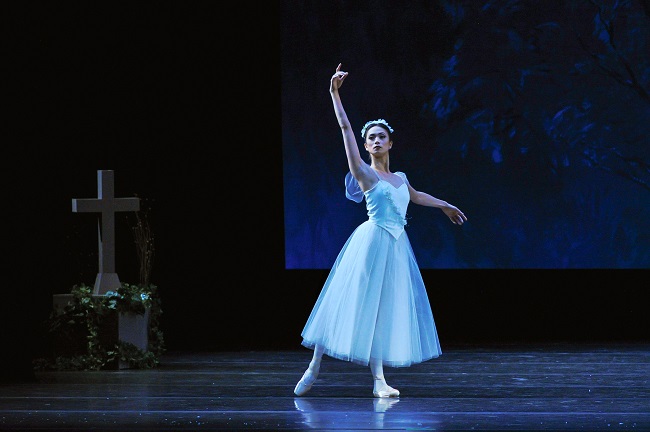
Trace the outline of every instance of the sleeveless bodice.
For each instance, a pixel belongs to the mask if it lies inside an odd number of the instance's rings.
[[[365,198],[368,217],[369,221],[385,229],[397,240],[404,230],[406,223],[406,213],[408,205],[410,201],[410,197],[406,175],[402,172],[395,172],[404,182],[397,188],[387,181],[378,178],[378,183],[370,190],[362,192],[358,183],[354,177],[348,172],[345,179],[345,192],[347,198],[359,203]]]
[[[408,188],[405,181],[397,188],[387,181],[383,180],[379,180],[377,184],[371,189],[364,193],[366,203],[367,213],[370,221],[387,230],[396,240],[402,233],[406,224],[406,213],[410,198]]]

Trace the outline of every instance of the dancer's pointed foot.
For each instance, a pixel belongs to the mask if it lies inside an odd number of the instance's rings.
[[[301,396],[305,394],[310,390],[318,375],[318,372],[314,373],[309,367],[305,372],[300,380],[295,387],[294,392],[297,396]]]
[[[373,391],[373,395],[376,397],[380,398],[384,398],[399,397],[400,393],[399,390],[393,388],[389,386],[388,385],[386,389],[377,391],[377,390]]]
[[[374,397],[382,398],[399,397],[400,393],[398,390],[391,387],[382,379],[376,379],[374,384],[373,393]]]

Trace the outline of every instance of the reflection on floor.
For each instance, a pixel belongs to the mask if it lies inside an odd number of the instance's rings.
[[[578,431],[621,430],[650,431],[650,344],[579,345],[575,346],[549,344],[540,346],[447,347],[440,358],[406,368],[384,368],[388,383],[402,392],[399,398],[383,399],[373,397],[369,368],[325,357],[318,380],[304,397],[296,397],[292,390],[309,363],[311,351],[303,348],[293,351],[256,352],[168,353],[163,356],[161,366],[154,370],[130,370],[90,372],[37,372],[35,382],[6,384],[0,387],[0,430],[49,431],[75,430],[80,431],[169,431],[190,430],[217,431],[264,430],[268,431],[427,430],[452,431]]]

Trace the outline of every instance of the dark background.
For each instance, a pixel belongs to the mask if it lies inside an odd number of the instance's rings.
[[[285,269],[281,95],[282,85],[280,2],[260,7],[197,2],[25,2],[3,5],[7,31],[3,42],[9,75],[4,84],[7,134],[3,144],[3,200],[5,277],[2,292],[3,377],[29,377],[31,360],[41,354],[44,346],[43,323],[51,310],[52,294],[67,293],[75,283],[93,284],[97,269],[96,216],[71,212],[71,199],[97,197],[96,170],[115,169],[116,197],[139,195],[149,208],[156,249],[151,281],[159,287],[163,309],[162,326],[168,350],[202,351],[300,349],[300,332],[327,275],[327,269]],[[443,347],[458,344],[513,343],[550,341],[611,342],[648,340],[646,269],[440,269],[423,271]],[[129,214],[117,214],[117,271],[122,282],[137,283],[138,270]],[[338,59],[335,49],[329,64]]]

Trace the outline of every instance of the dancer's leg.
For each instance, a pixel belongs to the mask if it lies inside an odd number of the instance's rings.
[[[313,356],[311,362],[310,360],[309,369],[311,369],[317,375],[319,371],[322,358],[324,352],[324,348],[320,345],[315,345]]]
[[[313,384],[318,376],[321,362],[324,351],[323,347],[319,345],[315,345],[313,356],[308,368],[304,373],[301,379],[297,384],[294,390],[294,393],[299,396],[306,394],[311,388]]]
[[[373,386],[373,393],[375,397],[398,397],[400,393],[397,389],[390,387],[386,382],[383,371],[383,365],[381,360],[377,359],[370,359],[370,367],[373,378],[374,385]]]

